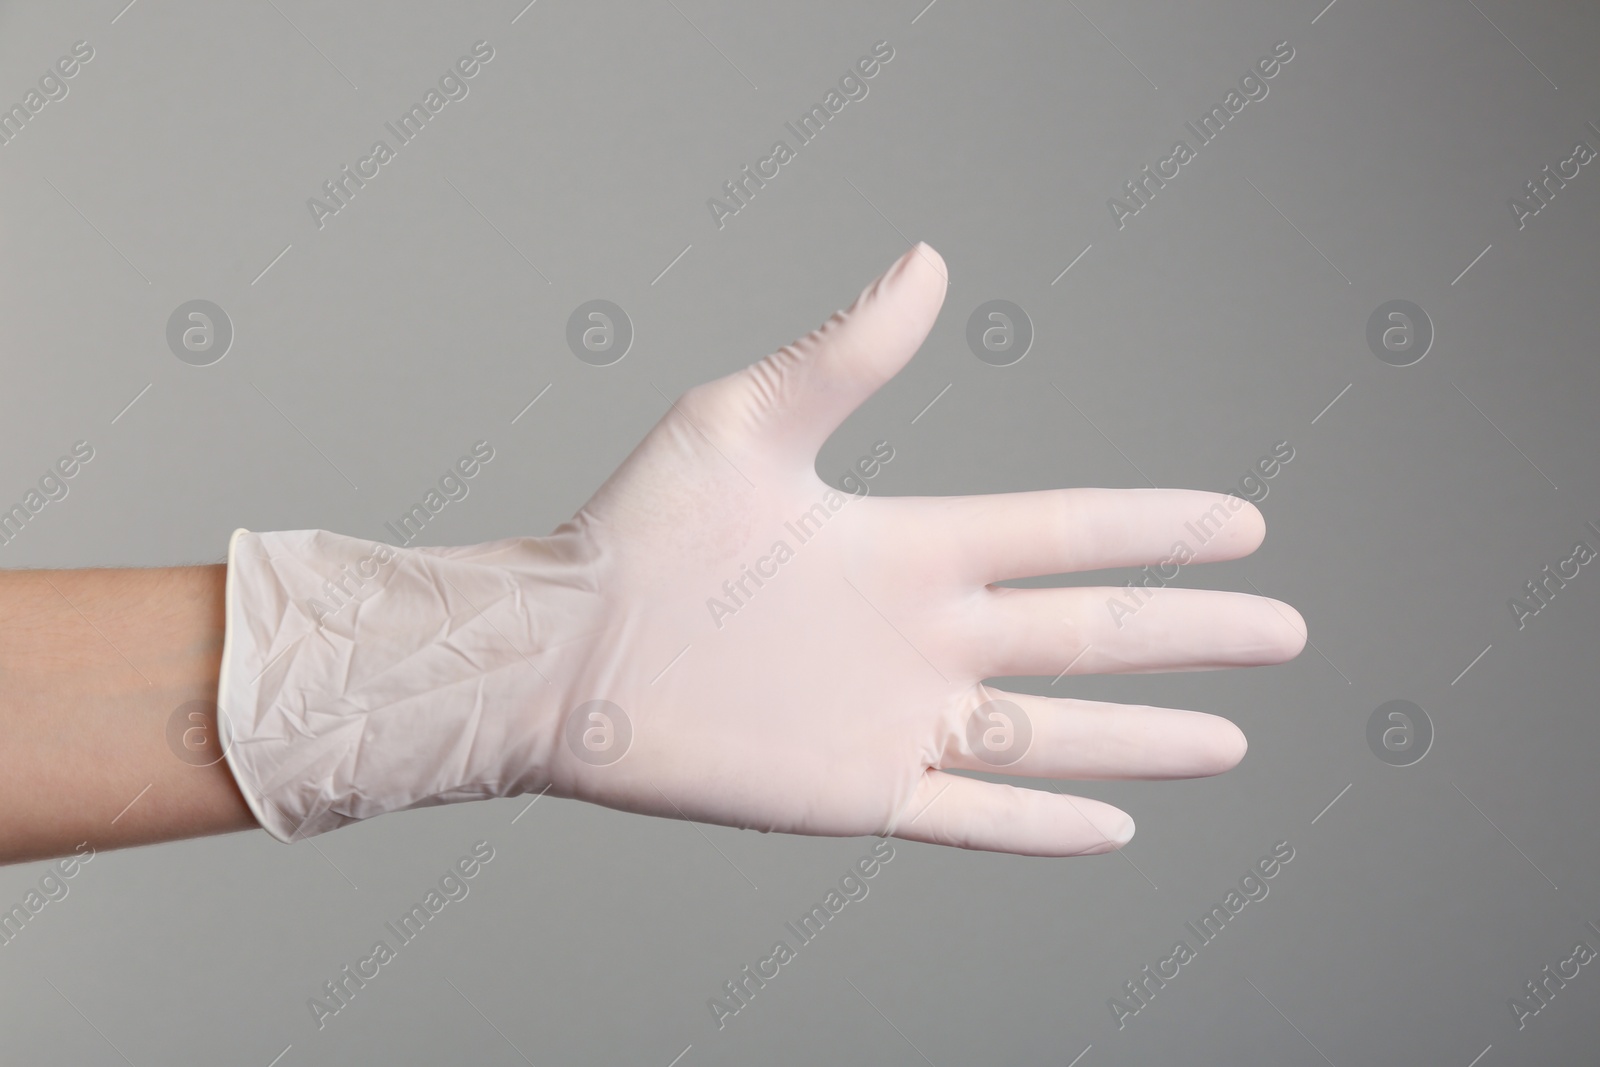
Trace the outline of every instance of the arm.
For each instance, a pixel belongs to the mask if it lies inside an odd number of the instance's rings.
[[[1133,837],[1132,818],[1102,801],[967,777],[964,770],[1043,779],[1180,778],[1222,773],[1244,756],[1244,735],[1218,715],[994,689],[985,679],[1212,669],[1283,662],[1301,651],[1306,627],[1292,607],[1254,595],[1186,588],[1146,590],[1131,607],[1123,589],[1089,586],[1022,588],[998,584],[1024,577],[1240,558],[1265,535],[1261,513],[1238,496],[1171,490],[1073,489],[966,498],[872,498],[867,483],[895,451],[879,440],[833,488],[815,475],[816,452],[851,412],[909,361],[932,327],[948,283],[938,253],[920,243],[821,328],[736,372],[686,391],[585,506],[552,534],[455,547],[395,547],[323,531],[234,532],[227,568],[0,574],[0,861],[208,834],[259,825],[290,842],[383,814],[438,804],[548,792],[632,812],[773,832],[834,836],[888,835],[930,843],[1043,857],[1105,853]],[[214,695],[230,741],[222,764]]]
[[[213,720],[222,646],[224,566],[178,568],[0,571],[0,864],[67,855],[85,840],[96,850],[254,828],[256,824],[219,752]],[[183,755],[168,744],[169,723],[177,714],[183,728],[173,731]]]

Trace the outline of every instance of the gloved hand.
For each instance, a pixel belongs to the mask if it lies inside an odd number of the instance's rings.
[[[1265,531],[1259,511],[1236,496],[1174,490],[1067,489],[970,498],[882,498],[832,490],[813,473],[817,450],[853,409],[904,366],[930,331],[946,292],[944,261],[921,243],[818,330],[747,368],[685,392],[590,501],[552,534],[456,548],[395,548],[322,531],[235,534],[230,544],[220,722],[229,765],[263,827],[284,841],[392,811],[449,802],[543,792],[641,813],[771,831],[838,836],[879,834],[977,849],[1055,856],[1108,851],[1132,837],[1132,819],[1107,803],[946,773],[956,768],[1050,778],[1170,778],[1216,774],[1237,764],[1247,744],[1228,720],[1195,712],[998,692],[981,683],[985,677],[1206,669],[1283,662],[1304,647],[1305,624],[1290,606],[1242,593],[1154,589],[1130,617],[1107,609],[1126,589],[1000,587],[993,581],[1167,561],[1189,522],[1213,523],[1193,561],[1235,558],[1255,550]],[[335,587],[352,599],[328,612]]]

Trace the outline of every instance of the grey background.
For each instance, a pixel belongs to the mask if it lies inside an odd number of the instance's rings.
[[[0,557],[0,566],[151,565],[220,560],[231,529],[327,528],[375,538],[475,441],[489,439],[497,458],[425,531],[432,544],[545,532],[578,508],[681,389],[757,358],[824,319],[917,238],[944,253],[953,282],[942,316],[918,359],[839,430],[818,461],[826,477],[885,437],[898,451],[874,488],[885,493],[970,493],[1066,485],[1229,487],[1280,440],[1296,449],[1265,498],[1268,542],[1248,561],[1187,570],[1179,581],[1269,593],[1302,609],[1315,646],[1284,667],[1194,675],[1069,679],[1073,694],[1217,711],[1243,726],[1252,748],[1238,770],[1209,782],[1072,784],[1130,810],[1140,829],[1122,857],[1043,861],[895,843],[895,860],[720,1033],[705,1004],[873,843],[766,836],[521,798],[392,816],[290,847],[255,833],[98,855],[0,956],[0,1058],[13,1063],[676,1063],[1482,1064],[1595,1062],[1600,978],[1590,966],[1519,1032],[1507,1002],[1600,922],[1593,670],[1600,579],[1586,570],[1520,631],[1506,603],[1600,521],[1593,273],[1600,167],[1592,164],[1519,232],[1507,200],[1600,122],[1600,8],[1577,4],[1323,2],[806,4],[493,2],[432,5],[101,1],[0,7],[0,103],[13,104],[80,38],[96,56],[0,155],[0,311],[8,350],[0,396],[0,496],[9,504],[80,437],[98,455]],[[470,890],[320,1032],[305,1003],[480,838],[497,850]],[[719,232],[704,203],[880,39],[896,56],[813,144]],[[480,38],[496,58],[320,232],[304,204]],[[1279,840],[1297,854],[1255,902],[1119,1032],[1107,1004]],[[1105,204],[1282,39],[1296,56],[1198,158],[1119,231]],[[966,315],[996,297],[1026,308],[1037,335],[1024,361],[991,368],[965,347]],[[637,332],[627,359],[592,368],[565,348],[568,313],[595,297],[621,304]],[[1366,348],[1366,318],[1392,298],[1421,304],[1438,333],[1426,359],[1396,369]],[[168,314],[197,297],[223,306],[237,333],[226,359],[196,369],[166,348]],[[1423,706],[1437,733],[1426,759],[1397,769],[1367,748],[1367,717],[1392,698]],[[0,869],[0,904],[18,902],[44,868]]]

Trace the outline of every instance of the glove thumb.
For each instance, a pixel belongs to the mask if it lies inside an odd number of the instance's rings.
[[[766,434],[775,436],[810,460],[826,440],[854,410],[909,362],[929,333],[943,303],[948,282],[945,261],[930,245],[918,242],[864,290],[849,308],[835,313],[822,326],[740,372],[761,410],[757,418]]]

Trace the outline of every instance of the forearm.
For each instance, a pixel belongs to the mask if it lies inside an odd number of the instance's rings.
[[[85,841],[98,850],[251,828],[256,825],[222,756],[213,720],[222,647],[225,566],[176,568],[0,572],[0,864],[68,854]]]

